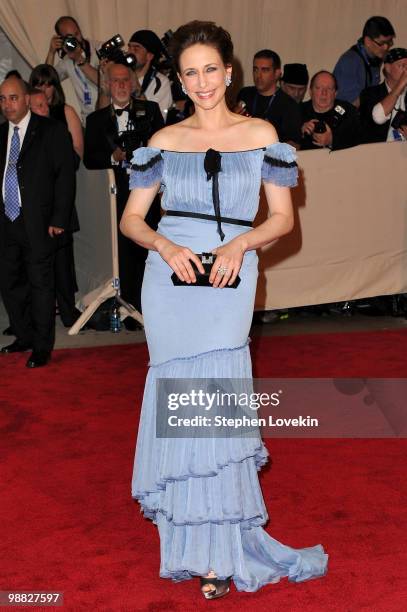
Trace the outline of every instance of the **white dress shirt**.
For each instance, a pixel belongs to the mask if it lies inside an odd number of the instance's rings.
[[[61,81],[67,78],[69,78],[75,91],[80,109],[81,119],[83,125],[85,125],[87,116],[95,110],[96,103],[98,95],[98,86],[90,80],[83,72],[80,67],[76,66],[72,59],[66,55],[54,66],[57,72]],[[90,65],[96,69],[98,68],[99,60],[96,53],[96,49],[100,49],[102,42],[89,40],[91,56],[90,57]]]
[[[398,110],[402,110],[405,111],[405,102],[406,88],[400,95],[391,113],[386,116],[381,102],[377,103],[374,107],[372,111],[372,118],[376,124],[381,125],[385,123],[390,119],[390,123],[386,141],[390,142],[395,140],[393,129],[391,123]],[[385,80],[385,83],[388,93],[391,93],[391,90]],[[404,136],[400,135],[400,140],[405,140]]]
[[[120,116],[116,115],[116,119],[118,128],[118,134],[120,135],[122,132],[127,130],[129,115],[128,111],[123,111]],[[114,161],[113,154],[111,157],[111,161],[112,165],[119,165],[122,163],[115,160]],[[113,107],[115,111],[122,108],[121,106],[114,104],[113,103]],[[130,103],[130,99],[129,101],[125,106]]]
[[[5,197],[5,181],[7,168],[11,144],[12,137],[14,132],[14,127],[18,126],[19,132],[18,130],[20,145],[20,151],[22,146],[31,116],[31,111],[29,110],[25,116],[20,122],[19,124],[15,124],[9,121],[6,160],[4,169],[3,182],[2,186],[3,202]],[[21,199],[20,190],[18,187],[18,192],[19,204],[21,208]]]
[[[155,76],[150,82],[144,92],[145,97],[147,100],[156,102],[159,106],[165,123],[166,122],[168,110],[172,106],[173,102],[171,88],[171,84],[168,78],[163,74],[156,71]],[[161,85],[157,92],[154,93],[157,85],[156,78],[160,81]],[[143,76],[138,79],[141,87],[143,82],[144,76]]]

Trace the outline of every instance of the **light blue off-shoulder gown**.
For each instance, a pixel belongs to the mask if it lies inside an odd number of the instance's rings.
[[[254,591],[285,576],[296,582],[324,575],[327,567],[327,557],[321,545],[302,549],[294,549],[275,541],[262,527],[268,518],[258,479],[258,471],[267,460],[267,451],[259,437],[197,438],[156,438],[156,381],[160,378],[252,378],[248,336],[252,318],[257,278],[257,256],[255,251],[246,252],[240,272],[241,282],[237,289],[217,289],[210,287],[172,286],[170,268],[157,252],[150,251],[147,259],[142,294],[143,313],[150,358],[150,366],[146,382],[135,458],[132,494],[140,503],[145,516],[153,520],[158,526],[161,545],[160,577],[181,580],[213,571],[221,578],[232,576],[238,590]],[[222,152],[219,179],[221,216],[252,221],[257,213],[261,179],[282,186],[294,186],[297,176],[294,148],[277,142],[267,148],[236,152]],[[147,147],[135,150],[130,188],[161,184],[163,209],[213,214],[212,186],[204,169],[205,153],[183,153]],[[221,223],[225,238],[221,244],[215,221],[165,215],[160,221],[158,232],[177,244],[189,247],[195,253],[208,252],[247,230],[246,226]]]

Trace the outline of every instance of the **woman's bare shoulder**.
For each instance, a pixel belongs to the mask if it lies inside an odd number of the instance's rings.
[[[276,130],[272,124],[261,119],[255,118],[248,118],[246,122],[242,124],[242,129],[246,131],[246,137],[250,144],[250,148],[262,148],[274,143],[278,142],[278,136]]]
[[[150,146],[162,149],[173,150],[177,150],[180,143],[182,143],[184,136],[185,138],[186,125],[182,125],[186,122],[181,122],[174,125],[167,126],[155,133],[152,137],[149,142],[149,146]]]

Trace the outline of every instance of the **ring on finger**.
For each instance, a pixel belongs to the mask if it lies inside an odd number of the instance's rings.
[[[217,271],[217,274],[221,275],[219,276],[224,276],[228,270],[228,268],[224,266],[220,266]]]

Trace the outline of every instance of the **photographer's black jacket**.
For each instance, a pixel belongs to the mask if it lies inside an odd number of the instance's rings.
[[[261,118],[272,123],[277,132],[280,142],[291,142],[299,143],[301,138],[301,127],[299,106],[293,99],[279,88],[273,96],[264,96],[258,93],[255,86],[241,88],[236,101],[242,101],[246,103],[246,111],[253,117]]]
[[[86,168],[91,169],[105,169],[112,168],[117,169],[117,166],[112,166],[111,159],[111,155],[118,145],[118,130],[116,116],[113,108],[110,104],[108,107],[95,111],[88,116],[86,121],[84,155],[83,161]],[[148,141],[155,132],[164,127],[162,116],[159,106],[156,102],[133,99],[132,97],[129,117],[137,128],[140,127],[140,146],[146,146]]]
[[[361,126],[357,109],[350,103],[336,98],[332,109],[324,113],[319,113],[314,110],[311,100],[301,103],[300,107],[302,118],[302,125],[307,122],[313,119],[321,120],[329,125],[333,133],[332,150],[344,149],[360,144],[361,140]],[[322,148],[312,143],[313,136],[305,135],[301,140],[301,150],[314,149],[318,149]],[[336,123],[335,115],[338,116],[334,108],[339,105],[345,112]]]
[[[364,143],[385,142],[387,139],[391,119],[380,125],[375,123],[372,117],[372,112],[375,105],[383,100],[389,93],[385,83],[384,82],[376,86],[370,87],[363,90],[360,95],[360,114],[362,126],[362,139]]]
[[[126,170],[119,165],[111,165],[111,155],[118,145],[118,125],[113,107],[109,105],[108,107],[95,111],[87,117],[85,135],[84,157],[83,161],[86,168],[91,169],[106,169],[113,168],[117,187],[117,213],[119,222],[129,195],[129,176]],[[156,102],[132,99],[129,117],[140,131],[140,146],[146,146],[148,141],[155,132],[164,127],[164,123],[160,109]],[[156,198],[146,218],[146,222],[152,227],[156,227],[160,216],[159,198]]]

